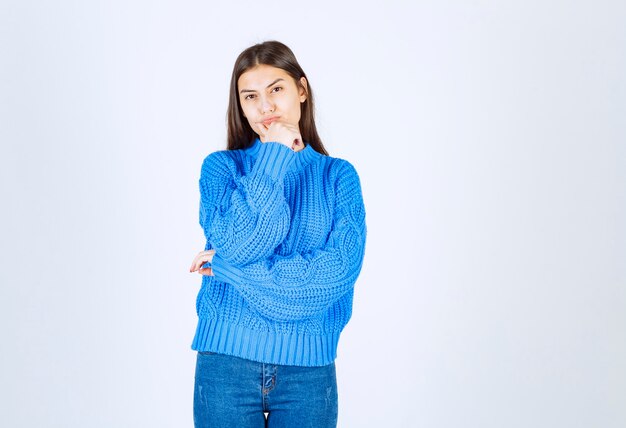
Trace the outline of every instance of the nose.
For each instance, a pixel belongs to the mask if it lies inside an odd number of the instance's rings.
[[[273,103],[267,97],[263,97],[261,101],[261,105],[262,113],[264,114],[268,112],[273,112],[275,107]]]

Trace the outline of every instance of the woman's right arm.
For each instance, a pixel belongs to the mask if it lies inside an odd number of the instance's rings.
[[[364,257],[366,236],[365,209],[358,174],[352,165],[344,161],[339,172],[335,186],[335,204],[333,210],[333,226],[324,245],[303,253],[295,252],[284,255],[273,255],[268,259],[241,266],[235,266],[225,261],[219,253],[205,252],[198,256],[192,265],[191,271],[197,271],[200,265],[199,260],[209,260],[212,268],[198,273],[212,275],[219,281],[230,284],[238,290],[250,306],[269,319],[285,322],[297,321],[315,316],[328,309],[346,294],[351,292],[360,273]]]
[[[261,144],[258,156],[252,169],[247,175],[241,175],[232,158],[225,152],[216,152],[208,156],[203,162],[200,180],[200,223],[207,239],[207,248],[213,248],[222,259],[236,265],[243,265],[269,257],[286,236],[290,225],[290,212],[284,196],[283,178],[296,153],[282,144],[270,142]]]

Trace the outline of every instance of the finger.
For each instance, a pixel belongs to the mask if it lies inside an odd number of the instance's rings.
[[[263,123],[261,122],[257,122],[257,126],[259,133],[260,136],[264,138],[265,138],[269,129],[269,127]]]
[[[208,260],[203,258],[203,259],[198,260],[198,261],[194,266],[193,264],[191,272],[197,271],[199,269],[203,267],[201,266],[208,262],[209,263],[211,263],[211,260]]]
[[[300,135],[298,131],[297,137],[294,140],[292,147],[293,150],[297,152],[298,151],[302,150],[304,147],[304,146],[301,135]]]
[[[198,272],[199,274],[207,276],[214,276],[212,269],[213,268],[201,268],[203,269],[199,269]]]
[[[199,260],[200,255],[197,255],[192,262],[191,266],[190,267],[190,272],[193,272],[198,269],[197,268],[198,258]]]
[[[197,270],[200,264],[201,265],[203,263],[202,260],[203,255],[204,254],[200,253],[194,259],[192,263],[190,268],[190,272],[193,272]]]
[[[211,263],[214,255],[215,255],[215,250],[209,250],[201,252],[194,258],[194,259],[190,268],[190,272],[196,271],[203,263],[207,262]]]

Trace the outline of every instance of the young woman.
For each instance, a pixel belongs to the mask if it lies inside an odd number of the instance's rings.
[[[196,427],[335,427],[337,419],[337,390],[334,363],[339,335],[351,316],[354,285],[361,269],[366,236],[365,213],[358,174],[349,162],[328,156],[316,130],[311,86],[292,51],[282,43],[270,41],[245,49],[236,60],[231,80],[228,113],[228,149],[210,154],[203,162],[200,178],[200,222],[207,240],[206,248],[193,259],[190,271],[204,275],[196,306],[199,319],[192,347],[197,353],[194,398],[194,419]]]

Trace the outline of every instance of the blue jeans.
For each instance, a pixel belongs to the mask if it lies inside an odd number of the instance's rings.
[[[194,422],[196,428],[249,428],[332,428],[336,427],[338,410],[336,376],[334,363],[326,366],[314,367],[285,366],[260,363],[236,357],[208,352],[198,352],[197,357],[194,393]]]

